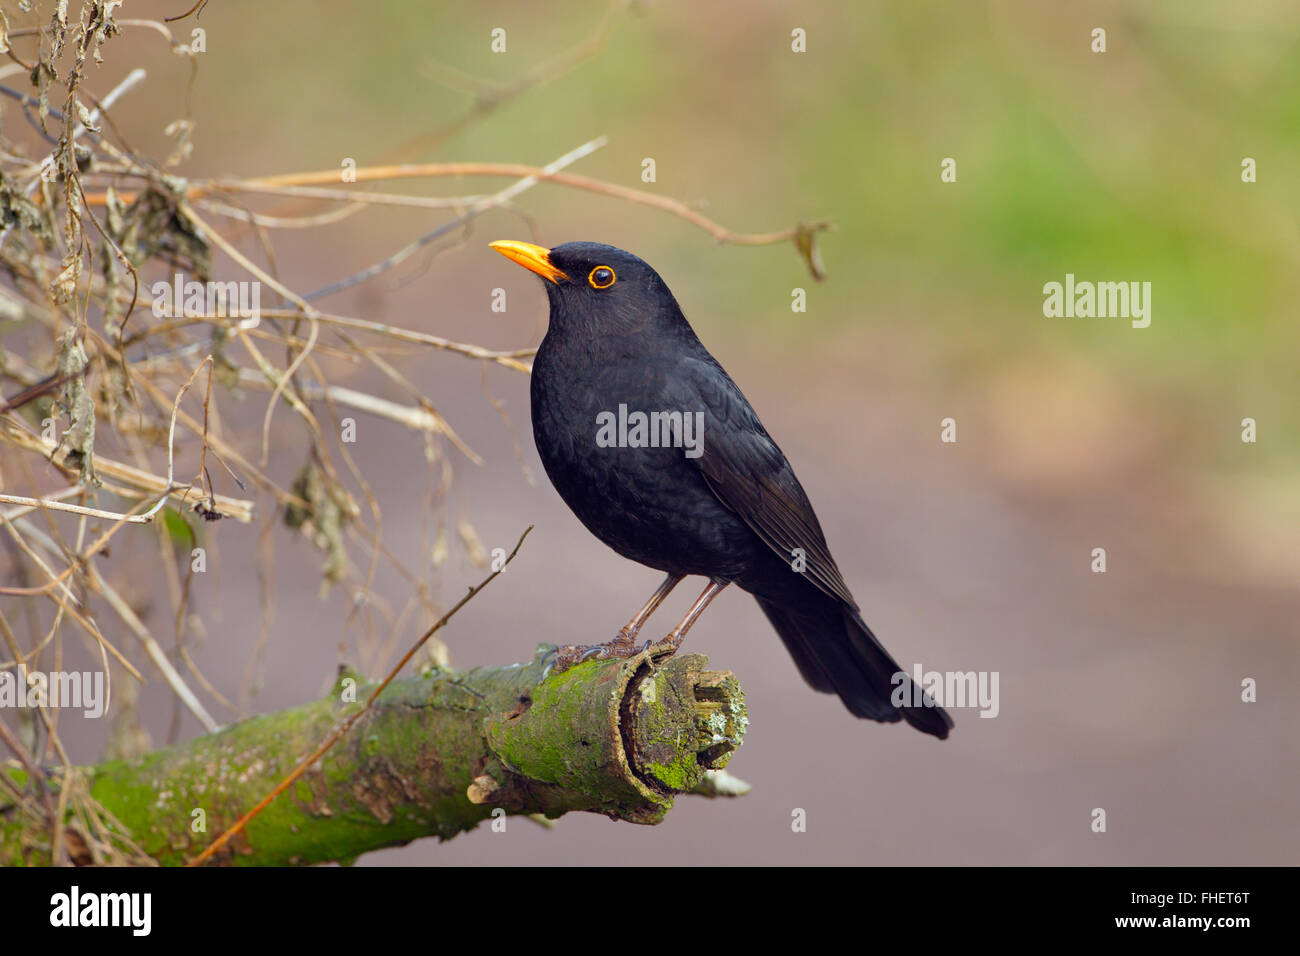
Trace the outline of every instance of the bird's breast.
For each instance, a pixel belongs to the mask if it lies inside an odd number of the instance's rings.
[[[664,385],[669,371],[651,361],[590,357],[572,361],[572,356],[548,354],[545,341],[535,360],[531,384],[531,412],[535,442],[546,473],[562,499],[590,531],[623,556],[666,571],[724,576],[744,562],[752,532],[707,487],[697,463],[709,428],[708,409],[670,400],[671,390]]]

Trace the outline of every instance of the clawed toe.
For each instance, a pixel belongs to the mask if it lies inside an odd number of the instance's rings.
[[[546,676],[561,673],[578,664],[596,660],[628,659],[648,652],[651,659],[657,662],[673,656],[680,646],[682,639],[673,633],[658,642],[647,640],[638,644],[621,635],[604,644],[580,645],[569,645],[557,648],[555,658],[545,671]]]
[[[627,659],[635,656],[642,650],[629,640],[623,639],[621,636],[603,644],[583,645],[570,645],[558,648],[554,665],[550,668],[550,673],[561,673],[577,664],[593,660]]]
[[[679,648],[682,643],[680,639],[674,640],[672,634],[657,643],[647,641],[641,650],[648,652],[651,659],[656,663],[673,656]]]

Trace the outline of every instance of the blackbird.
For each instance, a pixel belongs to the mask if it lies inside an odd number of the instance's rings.
[[[549,249],[519,241],[497,241],[492,248],[542,277],[550,303],[550,322],[533,364],[530,391],[534,439],[547,475],[567,505],[592,533],[621,555],[668,574],[659,588],[612,641],[595,645],[571,645],[558,650],[556,670],[586,659],[630,657],[649,647],[635,641],[645,621],[685,575],[704,575],[710,583],[672,632],[650,650],[652,655],[671,654],[713,597],[732,582],[753,595],[786,646],[804,680],[817,691],[837,694],[853,715],[883,722],[905,721],[925,733],[946,739],[952,719],[916,688],[867,626],[831,555],[816,514],[783,453],[769,435],[741,391],[697,337],[665,282],[645,261],[626,251],[593,242],[571,242]]]

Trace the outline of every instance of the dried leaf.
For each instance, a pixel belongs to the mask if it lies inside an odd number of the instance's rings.
[[[88,358],[77,331],[74,327],[68,330],[60,339],[56,355],[56,374],[65,381],[60,390],[57,406],[70,417],[70,424],[55,450],[55,456],[62,449],[66,449],[63,461],[67,466],[79,468],[81,482],[96,485],[100,483],[94,469],[93,454],[95,431],[95,410],[93,401],[85,385],[84,375],[88,365]]]

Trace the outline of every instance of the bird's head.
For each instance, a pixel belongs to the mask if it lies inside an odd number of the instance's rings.
[[[595,334],[638,330],[650,325],[685,323],[673,294],[655,271],[638,256],[612,246],[593,242],[569,242],[550,249],[522,241],[498,241],[490,243],[493,249],[543,278],[550,303],[552,326]]]

